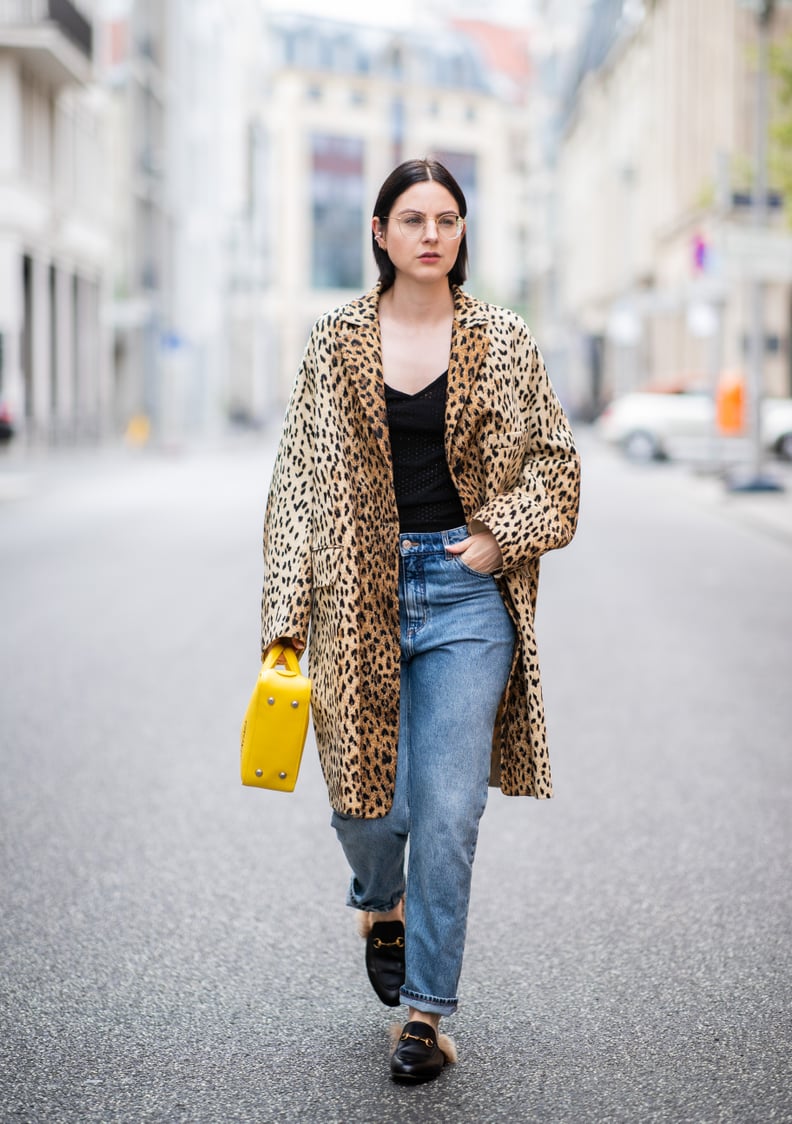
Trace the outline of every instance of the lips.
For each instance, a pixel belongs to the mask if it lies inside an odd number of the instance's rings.
[[[435,261],[440,260],[440,255],[432,253],[427,253],[422,255],[421,254],[419,260],[424,261],[431,262]]]

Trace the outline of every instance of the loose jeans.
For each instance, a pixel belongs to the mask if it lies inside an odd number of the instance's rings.
[[[449,531],[400,535],[399,595],[401,638],[401,691],[398,760],[394,803],[387,815],[379,819],[362,819],[334,813],[332,821],[353,873],[347,903],[361,910],[383,912],[394,908],[405,894],[405,852],[409,836],[406,909],[406,974],[401,1000],[418,1010],[448,1015],[455,1011],[465,941],[472,870],[480,819],[487,801],[492,735],[497,709],[507,681],[514,648],[514,630],[492,576],[475,572],[457,556],[445,553],[446,544],[462,541],[469,534],[464,527]]]

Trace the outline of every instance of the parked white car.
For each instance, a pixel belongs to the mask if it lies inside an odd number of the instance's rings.
[[[602,439],[622,449],[630,459],[639,460],[665,459],[673,456],[681,448],[689,449],[695,444],[705,449],[704,442],[717,434],[715,427],[715,406],[711,395],[703,391],[687,391],[678,393],[648,392],[630,393],[615,399],[605,408],[595,423],[595,430]],[[792,461],[792,399],[767,398],[762,401],[761,437],[764,449],[786,460]],[[721,441],[740,440],[721,437]]]

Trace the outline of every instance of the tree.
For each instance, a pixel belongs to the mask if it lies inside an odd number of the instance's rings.
[[[770,69],[773,81],[772,104],[770,131],[770,163],[771,181],[783,195],[787,222],[792,227],[792,33],[770,46]]]

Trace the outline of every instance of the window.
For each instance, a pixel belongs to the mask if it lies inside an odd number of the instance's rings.
[[[364,217],[363,199],[364,185],[362,139],[315,134],[312,138],[312,285],[316,288],[361,288],[363,283],[362,236]]]

